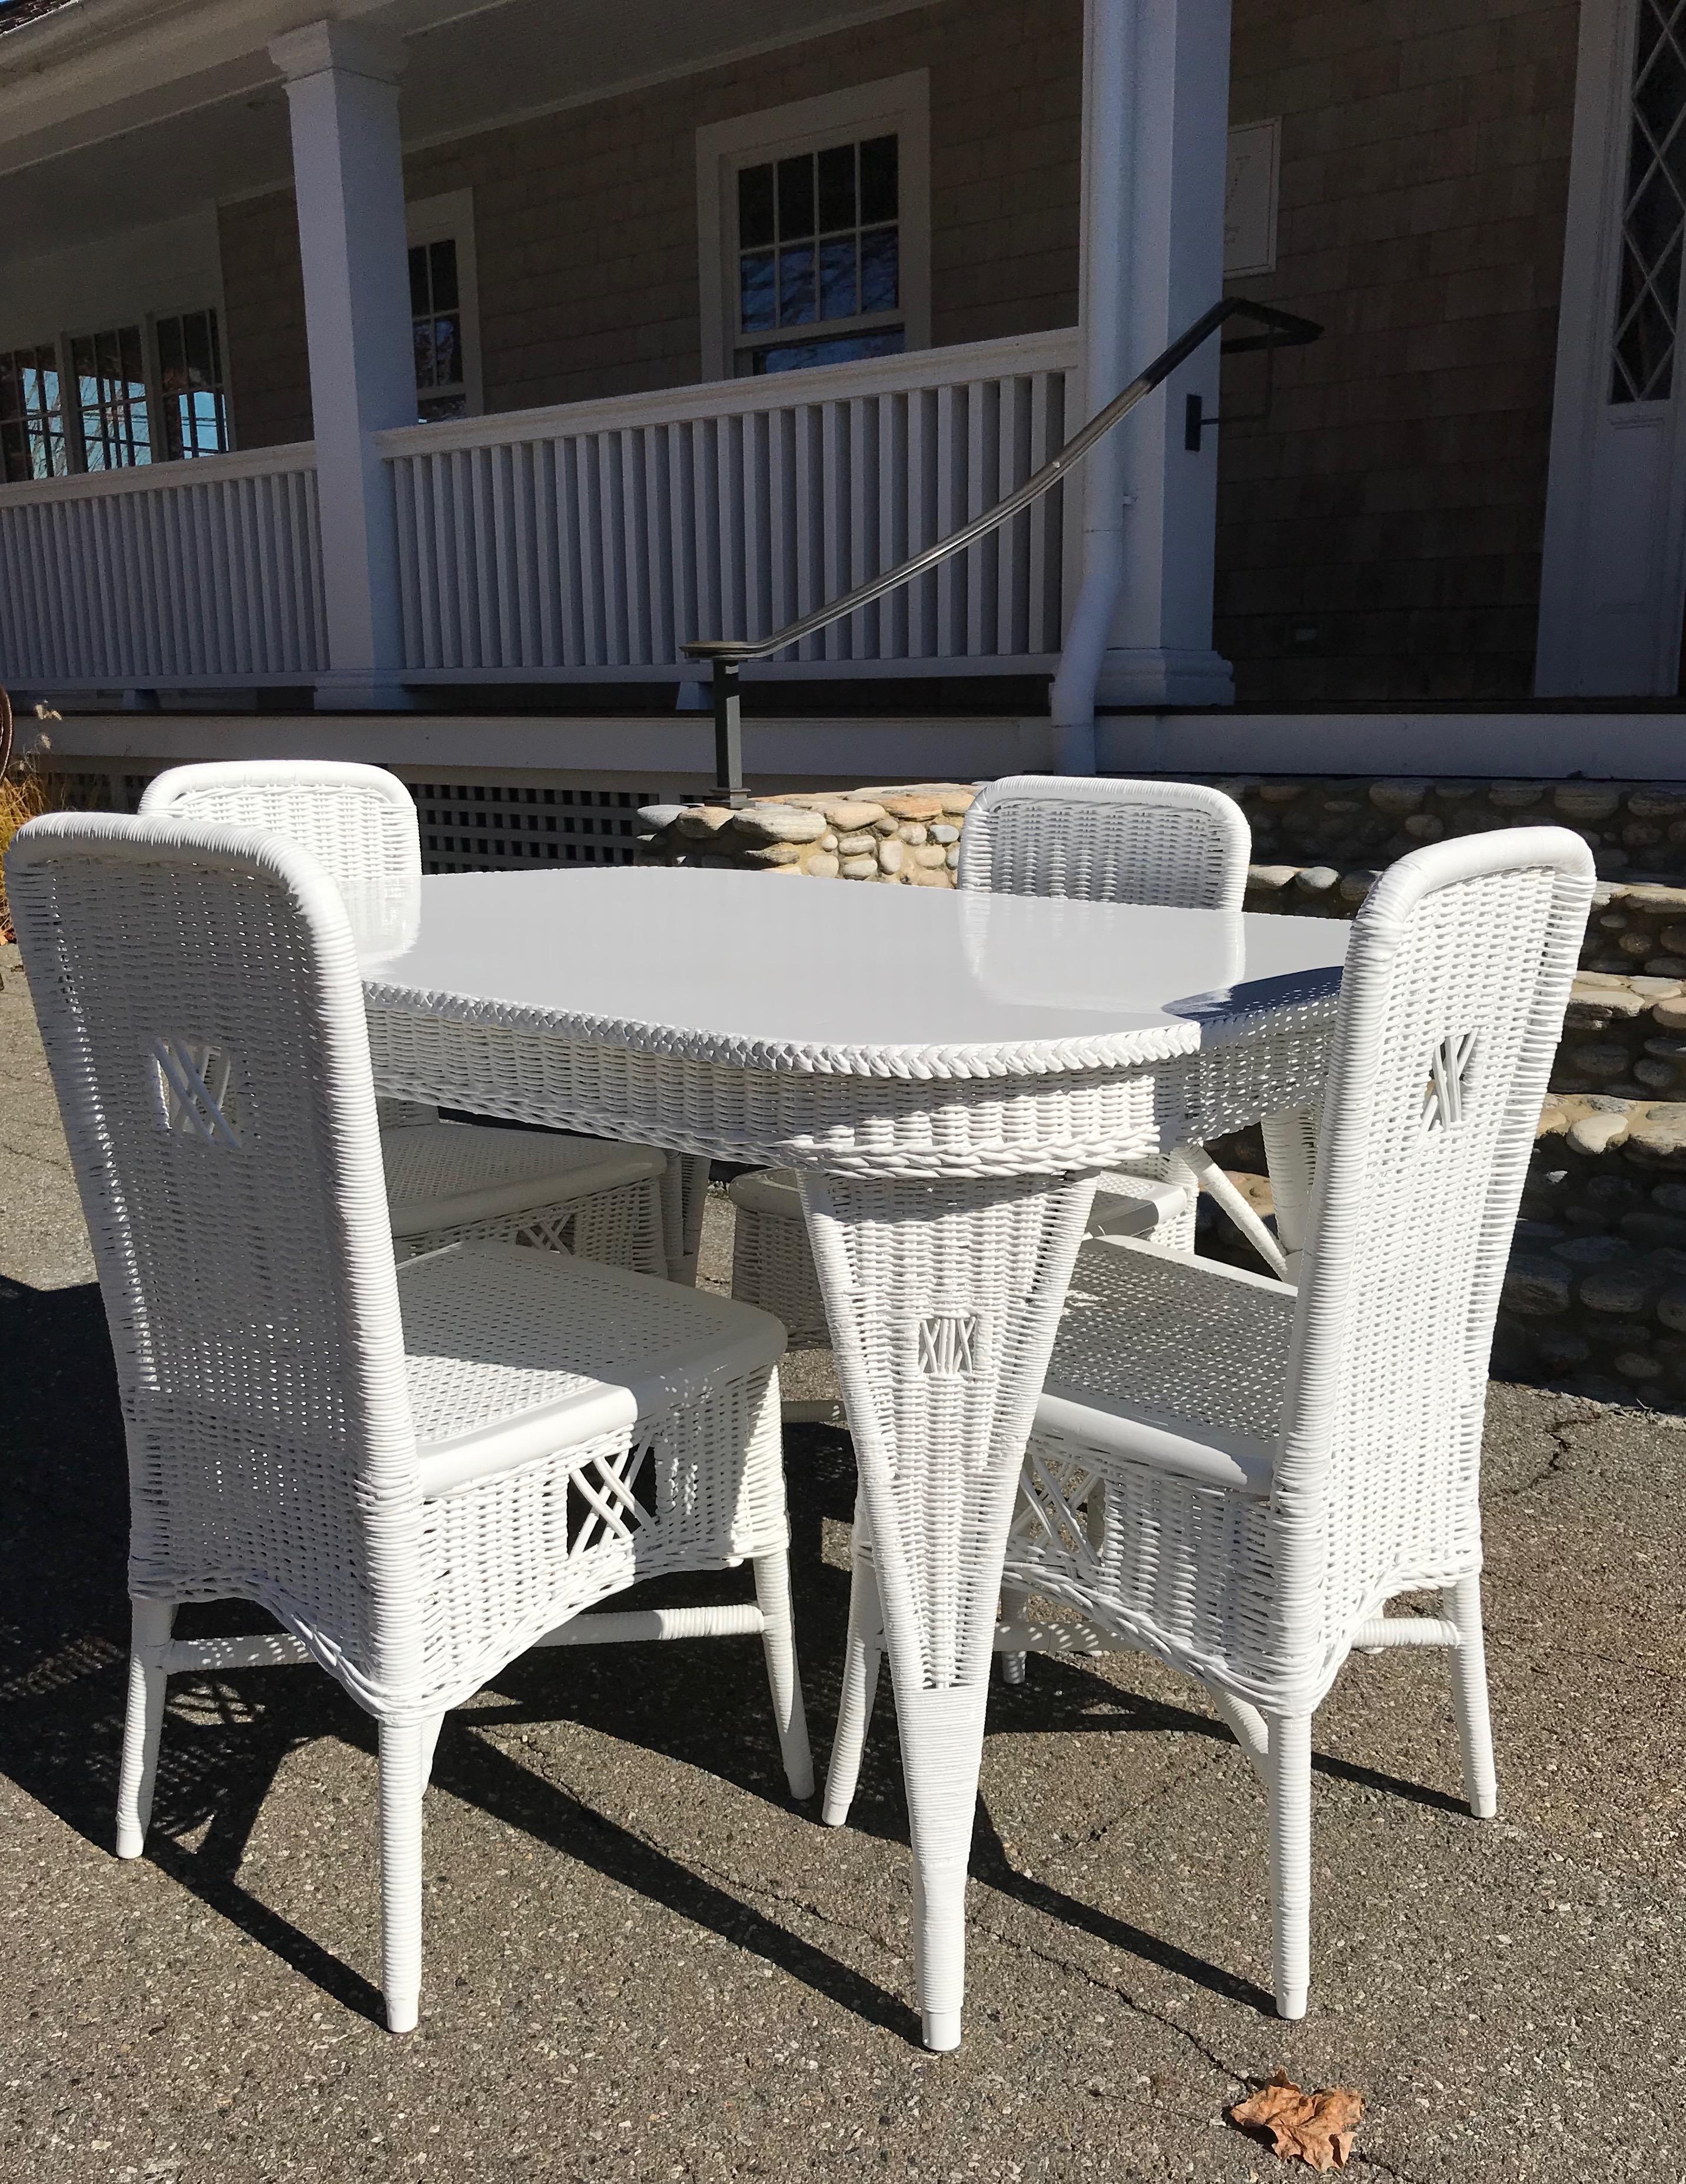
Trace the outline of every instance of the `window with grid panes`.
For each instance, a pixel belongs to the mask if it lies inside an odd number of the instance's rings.
[[[899,353],[906,344],[902,314],[898,137],[884,134],[741,167],[737,172],[737,371],[757,374]]]
[[[427,421],[464,417],[468,412],[463,344],[462,314],[455,240],[447,238],[413,246],[408,251],[419,420]]]
[[[164,454],[169,460],[176,460],[225,451],[230,445],[227,415],[216,314],[209,309],[157,319],[154,323],[163,411]]]
[[[430,872],[508,868],[519,865],[631,864],[637,860],[637,808],[649,800],[649,791],[615,788],[549,788],[482,781],[409,784],[417,808],[424,868]]]
[[[13,483],[66,475],[70,469],[56,346],[49,343],[0,354],[0,479]]]
[[[131,326],[70,339],[70,368],[86,470],[97,471],[151,463],[153,451],[141,327]]]
[[[1622,206],[1621,259],[1614,332],[1611,398],[1613,404],[1666,400],[1671,393],[1679,325],[1683,244],[1686,241],[1686,0],[1639,0],[1630,108],[1628,172]]]

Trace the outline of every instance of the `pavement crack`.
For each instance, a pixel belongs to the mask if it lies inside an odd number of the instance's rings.
[[[715,1883],[751,1898],[757,1897],[809,1917],[820,1925],[870,1942],[888,1954],[900,1958],[908,1954],[909,1942],[876,1931],[869,1926],[826,1908],[806,1896],[737,1874],[691,1855],[687,1861],[691,1869]]]
[[[1248,2077],[1190,2028],[1177,2022],[1175,2018],[1138,2000],[1117,1984],[1054,1951],[976,1919],[971,1922],[976,1931],[1002,1947],[1023,1953],[1051,1970],[1082,1980],[1089,1986],[1109,1996],[1134,2016],[1177,2035],[1211,2068],[1234,2085],[1245,2086]]]
[[[59,1158],[41,1151],[38,1147],[30,1147],[18,1145],[7,1139],[0,1138],[0,1153],[16,1162],[47,1168],[68,1177],[74,1177],[74,1169],[68,1157]]]
[[[751,1899],[759,1899],[805,1915],[822,1926],[858,1936],[892,1955],[904,1956],[910,1945],[904,1936],[900,1941],[827,1908],[805,1896],[759,1878],[743,1875],[717,1864],[688,1847],[682,1851],[622,1817],[612,1824],[651,1852],[683,1864],[687,1869],[715,1886]],[[589,1791],[544,1769],[543,1778],[587,1809],[593,1809]]]
[[[1194,1777],[1213,1771],[1222,1763],[1226,1748],[1245,1760],[1240,1747],[1226,1729],[1220,1739],[1213,1739],[1208,1749],[1194,1754],[1185,1771],[1160,1781],[1152,1791],[1090,1830],[1083,1841],[1088,1846],[1097,1846],[1128,1821],[1137,1821],[1159,1806],[1185,1792]]]
[[[1366,2167],[1395,2181],[1395,2184],[1427,2184],[1427,2180],[1417,2178],[1378,2155],[1360,2147],[1354,2148],[1354,2159],[1361,2163]]]
[[[1547,1430],[1551,1450],[1544,1465],[1524,1479],[1495,1491],[1488,1497],[1494,1502],[1505,1502],[1536,1491],[1553,1479],[1561,1475],[1575,1450],[1567,1437],[1568,1428],[1579,1421],[1570,1419],[1555,1421]]]

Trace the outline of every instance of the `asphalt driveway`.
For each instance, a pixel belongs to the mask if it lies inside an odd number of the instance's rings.
[[[1305,2083],[1356,2086],[1367,2103],[1354,2171],[1411,2181],[1686,2176],[1686,1888],[1680,1855],[1685,1559],[1679,1508],[1686,1440],[1675,1420],[1495,1386],[1488,1445],[1488,1613],[1502,1817],[1480,1825],[1462,1810],[1444,1663],[1402,1652],[1353,1662],[1317,1723],[1315,1975],[1309,2018],[1289,2028],[1270,2014],[1262,1801],[1246,1763],[1198,1691],[1143,1661],[1033,1664],[1027,1685],[993,1694],[975,1843],[966,2040],[953,2057],[921,2052],[910,1998],[909,1872],[892,1707],[882,1704],[852,1826],[832,1832],[784,1797],[754,1641],[546,1654],[515,1666],[446,1726],[427,1809],[426,1966],[420,2030],[395,2040],[378,2025],[373,1747],[368,1723],[326,1678],[302,1669],[174,1684],[148,1858],[121,1866],[109,1854],[126,1630],[120,1435],[103,1315],[14,950],[0,950],[0,2178],[42,2184],[245,2184],[245,2179],[1250,2178],[1290,2173],[1223,2120],[1227,2104],[1280,2064]],[[789,1435],[801,1646],[818,1754],[830,1741],[846,1601],[852,1462],[841,1432],[803,1427]],[[710,1209],[709,1268],[729,1250],[725,1201]],[[738,1596],[713,1579],[691,1596]]]

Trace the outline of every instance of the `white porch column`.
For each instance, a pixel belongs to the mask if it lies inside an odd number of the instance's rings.
[[[416,420],[398,87],[404,58],[401,40],[387,33],[336,21],[318,21],[275,37],[269,51],[287,81],[303,266],[331,668],[316,692],[319,710],[392,708],[409,702],[397,678],[402,659],[396,531],[390,486],[372,442],[375,432]]]
[[[1230,0],[1086,0],[1081,288],[1086,413],[1091,415],[1221,294],[1230,35]],[[1199,393],[1209,415],[1216,410],[1220,364],[1215,340],[1186,364],[1086,460],[1082,586],[1052,698],[1067,771],[1093,770],[1093,710],[1121,705],[1209,705],[1233,700],[1233,672],[1211,646],[1217,436],[1208,429],[1198,455],[1183,447],[1185,397]]]

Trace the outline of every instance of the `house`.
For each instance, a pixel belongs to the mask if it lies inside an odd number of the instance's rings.
[[[993,504],[1225,289],[1316,319],[1322,340],[1264,359],[1205,344],[1066,482],[988,542],[744,677],[751,770],[816,784],[1052,763],[1063,727],[1093,720],[1099,764],[1374,771],[1672,772],[1686,538],[1686,374],[1675,363],[1686,202],[1686,0],[0,0],[0,680],[63,713],[57,751],[127,802],[162,763],[223,752],[325,749],[392,763],[435,803],[518,804],[543,854],[630,855],[631,808],[712,777],[706,696],[687,639],[769,633]]]

